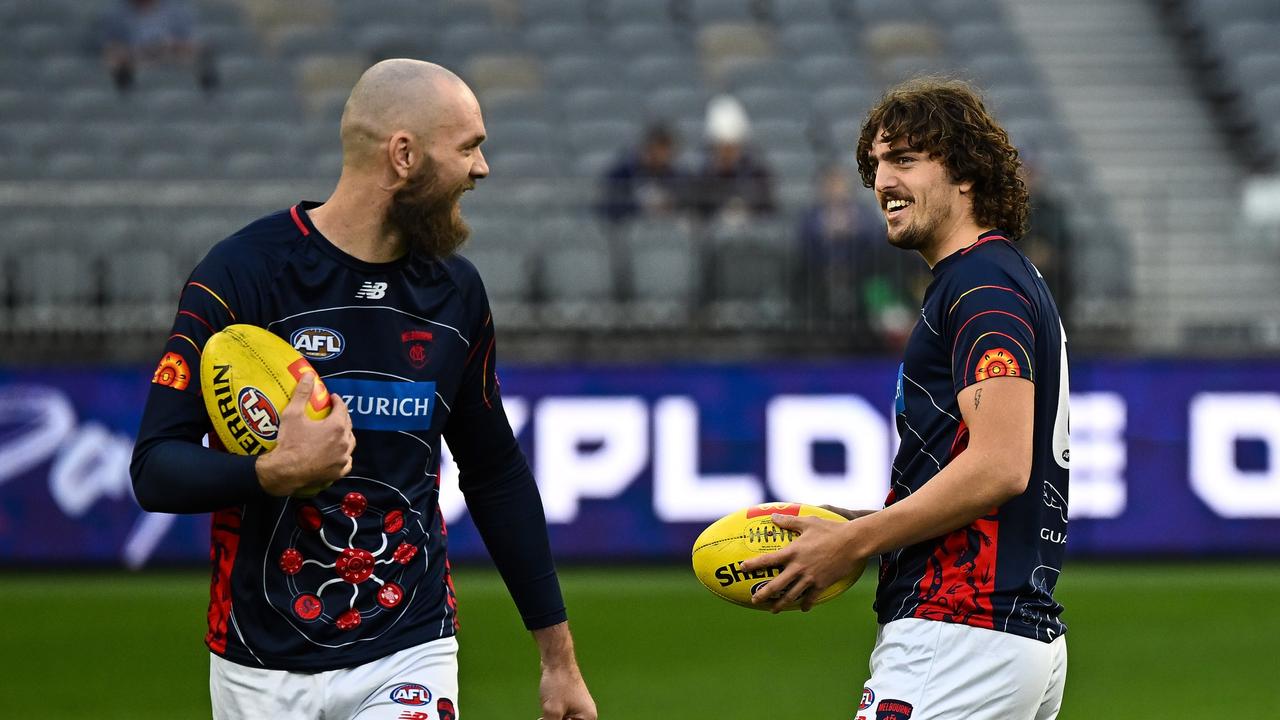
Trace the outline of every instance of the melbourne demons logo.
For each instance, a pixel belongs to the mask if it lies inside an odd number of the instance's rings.
[[[428,361],[428,344],[433,340],[433,335],[430,331],[410,330],[402,333],[401,340],[405,347],[408,360],[414,369],[422,369]]]
[[[267,396],[255,387],[247,386],[241,390],[237,402],[237,409],[246,426],[256,435],[265,440],[274,440],[278,435],[279,415]]]

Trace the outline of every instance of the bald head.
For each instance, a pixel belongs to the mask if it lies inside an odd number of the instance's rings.
[[[429,62],[407,59],[388,59],[373,65],[358,80],[345,105],[340,128],[345,166],[355,167],[364,166],[386,155],[386,142],[397,132],[407,132],[426,147],[437,141],[441,132],[479,114],[478,104],[470,89],[457,75],[443,67]]]

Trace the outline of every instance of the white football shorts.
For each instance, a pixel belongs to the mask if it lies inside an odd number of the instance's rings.
[[[1064,636],[1048,643],[994,630],[944,622],[910,618],[894,621],[880,627],[870,661],[871,677],[865,684],[856,720],[1054,720],[1061,706],[1067,668],[1067,650]]]
[[[248,718],[270,718],[277,720],[349,719],[354,720],[458,720],[457,638],[448,637],[413,647],[356,667],[320,672],[295,672],[242,666],[211,653],[210,692],[214,720],[240,720]]]

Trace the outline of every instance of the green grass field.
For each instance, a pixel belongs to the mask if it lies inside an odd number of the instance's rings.
[[[844,597],[807,614],[774,615],[735,608],[708,595],[684,568],[621,568],[609,569],[565,568],[562,578],[583,668],[605,720],[852,719],[874,634],[870,576]],[[1280,718],[1276,649],[1280,639],[1280,564],[1226,564],[1094,565],[1070,564],[1059,589],[1069,622],[1070,668],[1063,720],[1174,718],[1205,712],[1238,720]],[[6,574],[0,582],[0,718],[208,718],[207,653],[202,644],[207,577],[206,572],[154,574]],[[495,573],[464,569],[455,576],[462,614],[461,709],[466,720],[533,720],[537,715],[535,651]]]

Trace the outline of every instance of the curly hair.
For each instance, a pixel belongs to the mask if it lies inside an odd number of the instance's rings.
[[[1007,132],[990,115],[977,91],[967,83],[952,79],[924,77],[908,81],[889,90],[869,112],[861,129],[856,154],[861,180],[866,187],[873,188],[877,165],[869,154],[875,141],[893,143],[903,138],[910,148],[941,159],[953,182],[972,181],[972,209],[975,221],[982,227],[1002,228],[1018,238],[1026,232],[1030,197],[1020,171],[1019,152],[1010,143]]]

